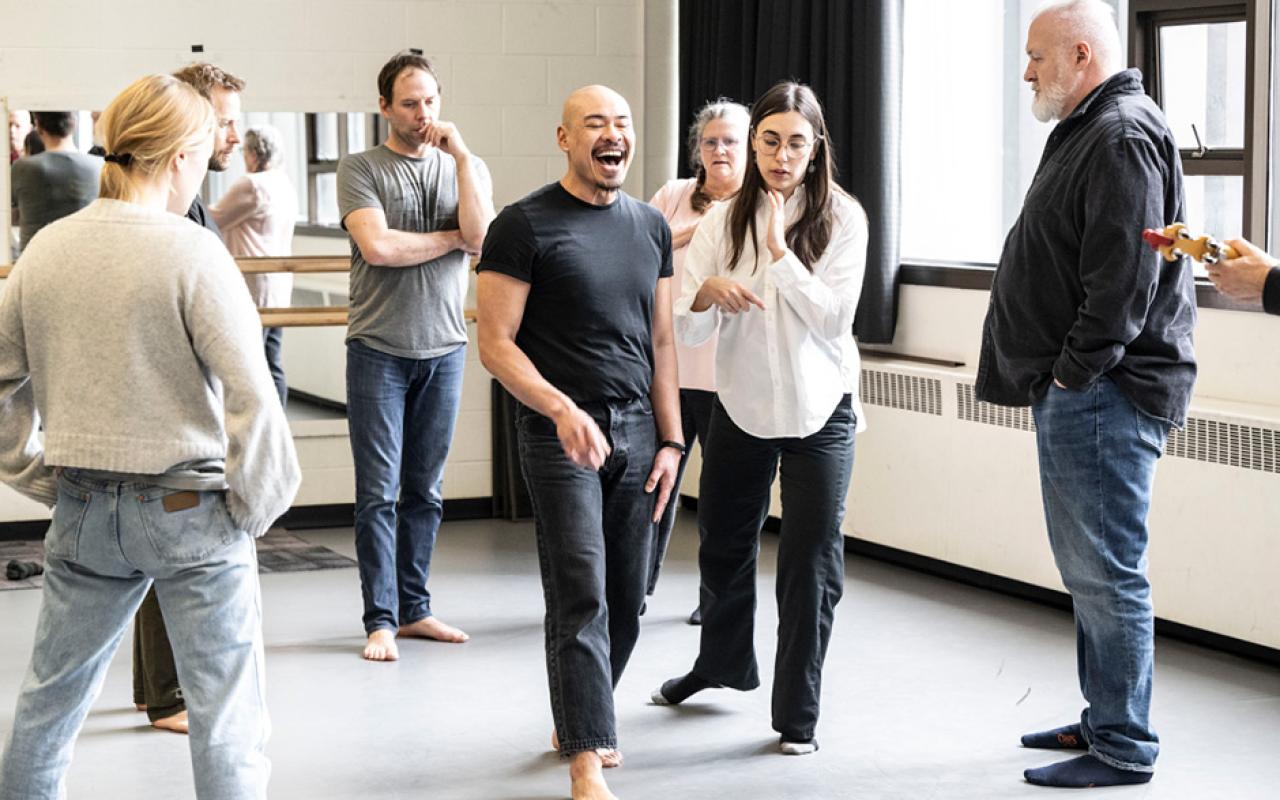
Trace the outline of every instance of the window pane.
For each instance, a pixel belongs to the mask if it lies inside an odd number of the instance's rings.
[[[336,173],[321,173],[316,176],[317,196],[317,224],[326,225],[337,225],[339,221],[336,186]]]
[[[368,149],[366,135],[367,115],[362,112],[346,114],[346,118],[348,142],[348,153],[359,153]]]
[[[1184,180],[1187,204],[1187,232],[1194,237],[1209,235],[1220,241],[1239,236],[1243,228],[1243,176],[1186,176]],[[1203,265],[1193,261],[1196,275],[1203,276],[1207,274]]]
[[[903,4],[904,26],[902,137],[902,209],[901,252],[903,259],[996,263],[1006,234],[1016,218],[1053,125],[1036,122],[1030,109],[1032,95],[1022,76],[1026,66],[1025,43],[1028,25],[1044,0],[909,0]],[[1127,2],[1114,0],[1120,21],[1127,19]]]
[[[1246,42],[1246,22],[1169,25],[1160,27],[1161,84],[1165,111],[1179,147],[1189,149],[1198,147],[1193,125],[1205,147],[1240,148],[1244,146]]]
[[[316,138],[316,150],[315,159],[320,160],[335,160],[339,158],[338,145],[337,112],[326,112],[315,114]]]

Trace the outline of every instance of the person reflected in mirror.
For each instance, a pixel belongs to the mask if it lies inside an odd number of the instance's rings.
[[[19,249],[24,249],[38,231],[49,223],[80,210],[97,198],[99,177],[103,163],[101,159],[80,152],[76,147],[74,139],[76,116],[73,112],[35,112],[36,134],[46,149],[41,153],[23,158],[13,164],[11,176],[13,194],[18,210],[20,236]]]
[[[242,150],[246,171],[208,211],[222,232],[223,239],[232,255],[238,257],[289,257],[292,253],[292,240],[298,213],[297,194],[283,166],[283,140],[279,131],[269,124],[245,130]],[[281,273],[245,274],[244,278],[256,305],[261,308],[284,308],[291,304],[293,273]],[[287,384],[282,361],[283,328],[264,328],[264,352],[283,407],[287,404]]]

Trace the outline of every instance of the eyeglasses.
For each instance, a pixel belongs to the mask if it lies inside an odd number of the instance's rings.
[[[727,151],[733,150],[741,143],[736,138],[728,137],[721,139],[713,138],[703,139],[700,143],[700,148],[705,152],[714,152],[723,147]]]
[[[783,141],[775,135],[767,133],[755,136],[755,145],[758,152],[767,156],[775,156],[784,145]],[[800,158],[810,151],[821,137],[821,135],[814,140],[807,140],[802,137],[793,137],[785,143],[785,149],[790,158]]]

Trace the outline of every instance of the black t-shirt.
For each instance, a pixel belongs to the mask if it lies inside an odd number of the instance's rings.
[[[203,203],[200,195],[196,194],[190,207],[186,215],[187,218],[208,229],[215,233],[221,240],[223,237],[221,231]]]
[[[577,403],[648,396],[653,376],[652,322],[657,280],[672,275],[671,232],[659,211],[623,193],[609,206],[597,206],[574,197],[557,182],[545,186],[504,209],[491,224],[485,239],[478,271],[493,270],[530,284],[530,291],[516,342],[545,379]]]

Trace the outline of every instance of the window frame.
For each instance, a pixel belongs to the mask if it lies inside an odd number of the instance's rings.
[[[1280,159],[1280,152],[1272,152],[1272,140],[1280,141],[1280,117],[1271,96],[1272,75],[1280,73],[1272,59],[1280,59],[1280,28],[1272,18],[1271,0],[1128,0],[1128,64],[1141,68],[1148,91],[1159,104],[1158,28],[1172,21],[1183,24],[1245,20],[1246,24],[1245,109],[1245,139],[1243,149],[1213,148],[1203,157],[1191,157],[1191,151],[1182,150],[1185,175],[1238,175],[1244,177],[1242,234],[1252,241],[1269,243],[1271,251],[1280,245],[1280,221],[1271,227],[1269,221],[1280,217],[1270,203],[1280,203],[1280,178],[1270,176],[1272,158]],[[899,284],[990,291],[996,265],[984,263],[903,259]],[[1197,307],[1262,313],[1255,305],[1237,302],[1218,292],[1206,278],[1196,278]]]

